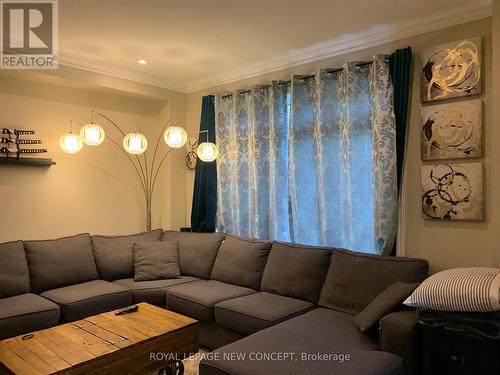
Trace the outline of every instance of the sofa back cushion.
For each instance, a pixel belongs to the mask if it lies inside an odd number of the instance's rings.
[[[261,290],[316,303],[318,299],[329,265],[331,253],[331,249],[275,242],[272,246],[264,272],[261,285]]]
[[[318,305],[346,313],[357,314],[367,306],[375,297],[392,284],[397,281],[409,283],[419,283],[427,277],[428,267],[427,261],[422,259],[372,255],[344,250],[333,250],[329,269]]]
[[[96,235],[92,236],[92,242],[94,250],[94,254],[100,278],[109,281],[125,278],[134,278],[134,245],[136,242],[155,241],[159,241],[163,232],[160,228],[149,232],[129,235],[115,236],[110,236]]]
[[[0,298],[4,298],[20,294],[28,293],[30,290],[30,285],[28,265],[22,240],[14,242],[9,242],[0,244]]]
[[[266,241],[251,239],[229,235],[228,234],[219,249],[211,275],[212,279],[236,285],[254,289],[259,289],[262,276],[269,252],[271,247],[271,243]]]
[[[205,279],[209,279],[219,248],[225,237],[225,233],[199,233],[187,232],[165,231],[163,235],[163,240],[172,241],[177,241],[179,246],[179,258],[181,274],[184,275],[193,276]]]
[[[53,240],[31,241],[25,241],[24,244],[27,256],[31,280],[31,288],[34,292],[39,293],[48,290],[97,279],[98,275],[92,251],[90,236],[88,233]]]

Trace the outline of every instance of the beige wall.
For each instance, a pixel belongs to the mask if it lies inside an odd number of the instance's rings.
[[[429,260],[433,271],[455,266],[492,265],[500,266],[500,248],[495,240],[500,230],[500,202],[493,193],[493,186],[499,186],[499,177],[492,168],[500,163],[500,148],[496,147],[500,131],[492,125],[500,123],[500,113],[496,112],[496,120],[492,121],[491,111],[492,107],[492,59],[491,55],[492,35],[491,18],[461,25],[340,56],[303,65],[226,85],[205,90],[187,95],[187,125],[191,132],[195,132],[199,127],[201,96],[244,87],[277,79],[286,79],[295,73],[306,74],[322,67],[337,67],[349,60],[368,60],[376,53],[390,53],[397,48],[411,46],[415,53],[414,76],[412,92],[409,131],[409,140],[405,165],[403,217],[401,253],[408,256],[425,258]],[[485,141],[486,157],[484,158],[486,178],[485,184],[486,218],[485,222],[444,222],[424,221],[421,214],[420,191],[420,167],[423,163],[420,159],[420,91],[418,74],[420,67],[419,52],[424,48],[468,37],[482,35],[483,47],[483,76],[484,88],[483,93]],[[187,182],[188,192],[186,205],[190,211],[194,174],[188,171]],[[496,86],[500,85],[500,80],[498,72],[495,79]],[[500,35],[497,19],[496,36]],[[495,61],[500,62],[500,56]]]
[[[110,234],[125,234],[146,230],[145,207],[140,186],[132,168],[126,159],[108,139],[100,147],[85,147],[79,154],[67,155],[58,148],[58,137],[68,130],[68,123],[71,118],[77,131],[80,123],[90,121],[91,107],[108,116],[127,131],[133,131],[137,120],[150,142],[148,156],[150,161],[155,139],[166,119],[175,113],[178,124],[185,124],[185,95],[125,81],[99,78],[92,74],[62,68],[57,76],[43,76],[28,72],[0,72],[0,127],[24,128],[33,129],[49,151],[48,157],[52,157],[57,164],[49,168],[0,165],[0,198],[2,202],[0,221],[0,242],[21,239],[42,239],[84,232]],[[167,160],[158,180],[153,206],[153,227],[178,228],[186,224],[186,192],[184,158],[185,151],[173,151]],[[121,143],[121,137],[110,124],[97,117],[94,121],[104,126],[108,134]]]

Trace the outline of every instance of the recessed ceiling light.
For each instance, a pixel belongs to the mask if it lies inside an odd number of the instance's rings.
[[[142,65],[143,65],[147,64],[147,60],[143,59],[138,59],[137,62]]]

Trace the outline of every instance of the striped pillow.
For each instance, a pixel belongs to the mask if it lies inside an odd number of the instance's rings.
[[[500,310],[500,269],[496,268],[478,267],[473,267],[469,268],[459,268],[451,269],[434,274],[425,280],[404,302],[405,305],[426,309],[441,311],[488,312]]]

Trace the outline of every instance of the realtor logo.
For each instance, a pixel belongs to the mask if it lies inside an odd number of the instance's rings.
[[[1,0],[1,42],[0,68],[7,69],[58,69],[58,4],[56,0],[23,1]]]

